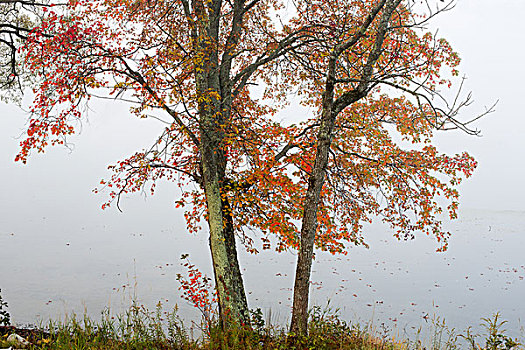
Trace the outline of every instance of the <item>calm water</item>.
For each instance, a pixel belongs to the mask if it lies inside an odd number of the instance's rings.
[[[179,213],[172,210],[147,210],[149,204],[136,200],[123,215],[113,211],[95,214],[86,209],[84,213],[73,205],[70,209],[43,206],[40,213],[28,213],[25,219],[15,223],[8,217],[3,217],[0,229],[0,286],[14,321],[18,323],[32,323],[50,318],[62,318],[65,314],[86,312],[96,317],[106,305],[116,312],[128,306],[132,295],[151,308],[160,300],[169,308],[178,303],[182,317],[196,319],[198,314],[179,297],[176,273],[183,272],[179,258],[182,253],[190,253],[190,258],[202,271],[210,273],[210,265],[206,234],[193,236],[186,233]],[[470,325],[478,326],[482,317],[488,317],[498,310],[509,322],[506,328],[514,337],[523,334],[525,311],[525,258],[523,251],[525,244],[525,213],[464,210],[460,219],[446,225],[453,233],[448,253],[435,253],[436,243],[423,235],[413,241],[399,242],[393,239],[385,226],[378,224],[367,226],[365,230],[371,248],[352,247],[346,256],[319,254],[314,264],[312,302],[325,307],[328,301],[347,319],[373,320],[374,324],[399,331],[425,325],[432,316],[445,317],[448,325],[461,330]],[[250,306],[261,307],[274,322],[286,322],[289,316],[295,256],[289,253],[264,252],[258,255],[240,254]],[[4,214],[8,210],[6,201],[2,201]]]

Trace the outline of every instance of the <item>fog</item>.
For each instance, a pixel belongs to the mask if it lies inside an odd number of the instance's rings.
[[[92,104],[88,119],[82,123],[81,131],[69,139],[70,148],[58,147],[48,148],[45,154],[33,154],[26,165],[13,162],[28,115],[16,106],[0,104],[0,286],[16,321],[32,322],[36,316],[49,317],[84,306],[99,310],[138,280],[136,293],[154,300],[169,296],[170,304],[181,301],[174,296],[178,286],[174,280],[179,254],[189,252],[192,260],[209,272],[209,256],[205,231],[194,238],[185,231],[182,213],[173,207],[179,192],[173,184],[161,184],[155,196],[133,195],[123,199],[121,214],[114,207],[103,211],[99,207],[107,199],[105,195],[92,192],[101,179],[111,176],[106,167],[151,144],[161,126],[157,121],[140,119],[130,115],[125,104],[117,102],[99,101]],[[479,120],[475,125],[483,136],[470,136],[458,131],[442,132],[435,136],[440,150],[450,153],[467,151],[477,159],[479,165],[473,176],[461,185],[461,210],[511,211],[513,225],[520,221],[525,210],[523,180],[525,140],[525,119],[522,115],[525,51],[520,39],[525,30],[525,2],[518,0],[460,0],[456,8],[438,18],[433,25],[442,37],[446,37],[462,59],[460,74],[466,75],[465,90],[473,92],[474,102],[463,114],[465,120],[477,115],[498,100],[495,112]],[[272,276],[281,271],[261,271],[262,267],[252,267],[258,278],[246,277],[252,303],[266,296],[268,306],[278,298],[268,287],[270,282],[258,276]],[[278,262],[293,264],[293,255],[277,258],[267,252],[260,257],[241,257],[241,264],[256,266],[273,258],[276,263],[261,266],[282,269]],[[516,256],[516,245],[506,244],[497,256]],[[525,289],[523,280],[514,285],[512,295],[524,295]],[[427,254],[434,254],[435,244],[423,243]],[[462,246],[467,249],[476,239],[470,234]],[[274,286],[285,289],[291,287],[291,279]],[[322,300],[331,296],[335,286],[316,300]],[[508,312],[515,316],[525,311],[522,307]],[[479,304],[492,293],[487,292],[476,299]],[[466,259],[457,269],[464,268],[473,261]],[[513,226],[514,237],[524,235]],[[484,255],[480,255],[474,263],[484,263]],[[284,118],[295,113],[291,110],[281,114]],[[407,255],[411,250],[394,245]],[[489,220],[483,223],[484,233],[490,224]],[[452,259],[450,255],[431,259]],[[393,262],[400,255],[392,254]],[[164,270],[158,266],[169,264]],[[513,257],[512,264],[519,264]]]

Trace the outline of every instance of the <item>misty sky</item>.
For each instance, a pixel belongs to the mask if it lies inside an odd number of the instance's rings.
[[[80,132],[69,139],[72,149],[61,147],[48,148],[45,154],[33,154],[26,165],[13,162],[28,114],[13,105],[0,104],[0,287],[15,321],[32,322],[36,317],[60,316],[74,308],[81,313],[84,306],[98,312],[109,303],[115,305],[115,290],[131,280],[130,276],[140,276],[138,295],[149,297],[153,306],[158,300],[173,296],[178,285],[174,279],[180,253],[190,253],[193,262],[206,273],[211,273],[206,231],[196,238],[186,234],[182,212],[173,208],[178,189],[172,184],[159,184],[155,197],[146,197],[136,194],[124,199],[121,214],[114,208],[103,211],[99,207],[108,198],[103,194],[95,195],[92,191],[102,179],[111,176],[106,167],[151,144],[163,126],[156,121],[129,116],[127,104],[110,101],[92,103],[88,119],[83,122]],[[378,274],[377,283],[381,298],[397,298],[407,305],[402,296],[417,294],[413,283],[424,284],[419,276],[428,277],[432,289],[442,270],[442,279],[453,278],[448,288],[437,289],[444,295],[422,293],[417,304],[433,303],[434,298],[453,301],[450,317],[456,321],[465,318],[465,326],[490,314],[492,306],[516,319],[523,313],[521,281],[514,281],[510,291],[502,291],[499,282],[507,289],[508,280],[480,280],[475,294],[462,285],[474,279],[465,280],[462,273],[492,275],[479,267],[485,264],[502,265],[504,269],[522,264],[521,252],[514,248],[522,246],[522,213],[525,209],[524,163],[525,137],[525,119],[523,115],[525,68],[525,50],[522,37],[525,32],[525,0],[459,0],[456,8],[438,18],[431,27],[448,40],[461,57],[460,76],[466,75],[465,90],[473,93],[474,102],[461,116],[466,120],[482,112],[499,99],[495,112],[480,120],[475,126],[482,134],[481,138],[456,131],[438,133],[436,140],[440,150],[451,154],[467,151],[477,159],[479,165],[473,176],[461,186],[461,208],[520,211],[499,216],[480,211],[454,232],[451,251],[442,255],[433,254],[436,246],[434,241],[375,244],[369,255],[390,258],[388,265],[395,266],[404,259],[416,273],[392,280]],[[250,301],[254,304],[264,301],[275,310],[277,300],[285,302],[288,291],[268,291],[268,285],[290,287],[294,258],[282,255],[274,261],[275,252],[267,252],[255,257],[241,257],[241,266],[251,268],[245,279]],[[352,307],[366,309],[370,292],[368,286],[353,282],[350,294],[340,299],[345,306],[348,300],[359,300]],[[339,278],[325,278],[327,291],[338,289]],[[275,272],[287,272],[290,279],[273,284]],[[368,257],[364,251],[354,250],[351,255],[353,269],[360,255]],[[328,261],[332,268],[346,269],[348,262]],[[285,118],[300,115],[302,111],[292,109],[279,115]],[[371,230],[370,239],[378,240],[384,232]],[[471,310],[454,308],[464,302],[473,304]],[[333,296],[323,294],[318,300],[322,303]],[[168,273],[156,267],[171,264]],[[447,258],[455,259],[456,254],[458,258],[451,268]],[[507,293],[500,299],[492,297],[495,293]],[[363,272],[370,260],[363,259]],[[351,293],[356,293],[364,299],[355,299]],[[385,307],[397,302],[385,300]],[[425,247],[409,245],[425,243]]]
[[[499,99],[496,112],[479,121],[475,126],[482,131],[482,137],[471,136],[456,131],[438,134],[437,140],[441,150],[450,153],[466,150],[478,160],[479,166],[473,176],[461,186],[463,207],[502,210],[525,210],[525,199],[523,152],[525,148],[525,124],[522,107],[525,97],[523,93],[525,50],[520,39],[525,31],[525,0],[460,0],[456,8],[438,18],[432,27],[439,28],[439,34],[448,39],[463,60],[459,71],[468,77],[464,89],[473,92],[474,102],[470,108],[464,110],[465,119],[478,114]],[[150,144],[159,126],[157,122],[150,120],[139,120],[128,115],[125,104],[112,102],[98,102],[93,105],[88,121],[83,123],[81,133],[70,139],[75,149],[49,148],[45,155],[33,155],[26,166],[13,162],[27,115],[16,107],[0,104],[0,211],[0,231],[14,231],[18,222],[34,215],[60,218],[66,224],[75,224],[75,218],[83,217],[86,221],[105,215],[119,217],[114,213],[102,213],[99,208],[106,197],[91,192],[101,179],[108,176],[107,166]],[[145,200],[138,195],[123,204],[125,209],[139,212],[148,206],[160,213],[169,212],[176,195],[175,186],[163,186],[159,198]],[[179,223],[180,218],[171,218]]]

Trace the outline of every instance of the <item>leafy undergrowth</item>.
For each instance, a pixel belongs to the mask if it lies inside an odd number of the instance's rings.
[[[484,320],[487,332],[484,336],[474,335],[469,331],[464,335],[457,335],[438,320],[430,331],[434,334],[425,342],[416,339],[395,341],[391,336],[381,336],[370,328],[348,323],[340,319],[336,313],[318,308],[313,309],[310,316],[309,333],[307,337],[296,336],[279,327],[265,325],[262,313],[259,309],[252,313],[252,325],[251,329],[240,327],[231,329],[226,332],[221,330],[215,322],[199,327],[187,328],[178,316],[176,310],[172,312],[163,312],[160,304],[154,313],[135,304],[125,313],[119,316],[110,316],[109,312],[104,312],[100,321],[96,322],[87,317],[80,318],[72,317],[62,322],[50,322],[45,329],[22,330],[11,327],[0,327],[0,348],[10,346],[6,340],[9,334],[15,332],[32,342],[26,349],[100,349],[104,350],[123,349],[178,349],[183,350],[234,349],[361,349],[365,350],[388,349],[479,349],[495,350],[504,349],[524,349],[520,344],[506,336],[501,328],[505,322],[499,321],[499,315]]]

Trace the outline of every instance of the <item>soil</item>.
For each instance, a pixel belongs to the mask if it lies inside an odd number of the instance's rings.
[[[8,335],[15,333],[20,336],[24,338],[30,342],[33,343],[41,339],[47,338],[51,337],[49,333],[43,330],[35,328],[19,328],[12,326],[0,326],[0,338],[7,334]]]

